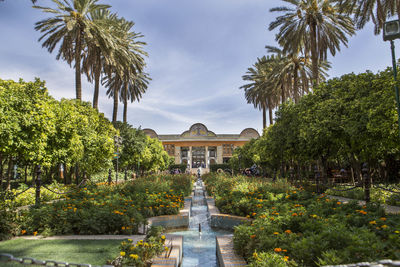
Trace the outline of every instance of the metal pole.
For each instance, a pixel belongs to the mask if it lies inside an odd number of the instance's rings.
[[[395,55],[395,48],[394,41],[392,40],[390,41],[391,47],[392,60],[393,68],[393,73],[395,84],[395,91],[397,107],[398,117],[399,137],[400,135],[400,103],[399,90],[397,82],[397,67]]]
[[[39,207],[40,203],[40,198],[41,176],[42,170],[41,172],[41,167],[39,164],[37,167],[37,172],[36,170],[37,176],[35,181],[36,185],[36,189],[35,202],[35,206],[38,207]]]

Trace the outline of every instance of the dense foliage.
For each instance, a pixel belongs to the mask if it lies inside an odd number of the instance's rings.
[[[236,151],[231,162],[237,168],[240,154],[242,164],[257,163],[272,177],[275,172],[287,177],[287,170],[292,167],[299,179],[312,172],[311,165],[318,164],[323,171],[323,177],[327,176],[329,168],[345,168],[350,173],[354,174],[353,179],[358,180],[361,174],[361,164],[368,161],[375,179],[380,178],[391,180],[396,179],[399,168],[399,149],[396,105],[392,77],[392,70],[389,68],[375,74],[369,71],[361,74],[348,74],[338,78],[333,78],[315,88],[314,92],[305,96],[297,103],[287,102],[281,105],[276,113],[276,123],[265,130],[261,138]]]
[[[251,266],[315,266],[379,260],[384,258],[399,259],[400,231],[400,215],[387,215],[382,208],[375,204],[360,206],[355,202],[345,204],[329,199],[323,195],[316,195],[302,189],[292,187],[285,183],[273,184],[260,179],[250,179],[242,177],[234,177],[218,176],[214,175],[206,179],[207,187],[210,192],[214,194],[218,208],[222,211],[237,215],[246,215],[255,219],[250,223],[235,227],[234,240],[235,251],[249,260]]]
[[[6,178],[8,183],[11,179],[14,163],[21,167],[18,172],[34,174],[36,165],[41,164],[44,172],[42,178],[47,179],[58,178],[58,169],[60,164],[64,163],[65,173],[70,180],[73,175],[85,173],[89,176],[110,165],[114,148],[113,137],[117,132],[109,121],[101,113],[90,107],[89,103],[73,100],[64,99],[57,101],[49,95],[43,81],[37,79],[33,82],[25,82],[21,80],[19,82],[0,80],[0,178],[3,178],[3,171],[7,168]]]
[[[132,170],[136,170],[141,173],[146,172],[152,172],[166,170],[170,163],[170,158],[164,149],[161,141],[149,137],[140,129],[136,129],[126,123],[117,122],[113,124],[119,131],[123,141],[122,143],[119,161],[119,168],[126,168]]]
[[[113,266],[119,267],[126,266],[130,266],[143,267],[147,266],[151,263],[151,259],[163,252],[166,254],[168,253],[169,247],[165,245],[166,237],[162,235],[163,227],[151,227],[146,236],[144,240],[139,240],[136,244],[132,244],[133,240],[131,239],[121,242],[120,249],[120,255],[112,262]]]
[[[65,200],[45,204],[37,208],[21,211],[20,218],[20,228],[27,234],[37,233],[46,235],[59,234],[130,234],[137,233],[139,225],[144,224],[148,217],[173,214],[177,214],[184,204],[184,197],[190,194],[192,185],[191,177],[186,175],[163,175],[143,177],[126,183],[109,185],[105,183],[91,184],[84,188],[68,195]]]

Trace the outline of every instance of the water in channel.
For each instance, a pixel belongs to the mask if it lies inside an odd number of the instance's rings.
[[[220,235],[231,234],[231,232],[220,230],[212,230],[208,221],[210,220],[203,189],[203,184],[200,178],[195,184],[194,191],[194,195],[192,199],[191,215],[189,225],[189,229],[184,231],[174,232],[172,234],[183,235],[183,258],[182,267],[210,267],[217,266],[216,251],[216,245],[215,236]]]

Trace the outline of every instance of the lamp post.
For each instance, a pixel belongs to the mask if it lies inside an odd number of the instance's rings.
[[[117,148],[117,152],[115,153],[116,163],[116,184],[118,181],[118,166],[119,152],[119,148],[122,144],[122,137],[118,136],[114,136],[114,141],[115,145]]]
[[[394,41],[392,40],[400,38],[400,20],[392,20],[394,21],[389,21],[384,23],[383,32],[383,40],[386,41],[390,41],[391,47],[392,62],[393,68],[393,73],[395,84],[395,92],[397,107],[398,119],[399,135],[400,137],[400,105],[399,94],[399,90],[397,82],[397,67],[395,55],[395,50]]]

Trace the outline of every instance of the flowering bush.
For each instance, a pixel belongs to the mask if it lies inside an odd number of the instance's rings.
[[[400,259],[400,215],[389,215],[377,204],[372,203],[366,206],[359,206],[355,201],[347,204],[332,200],[323,195],[317,195],[302,189],[280,184],[275,185],[255,179],[244,179],[240,177],[230,178],[231,186],[229,190],[219,188],[219,186],[226,186],[229,178],[217,176],[206,181],[211,184],[211,188],[215,193],[216,203],[219,209],[239,216],[247,213],[247,217],[253,217],[254,221],[236,227],[234,234],[234,247],[237,253],[245,257],[252,266],[316,266],[378,260],[387,258]],[[275,191],[270,193],[269,188]],[[249,207],[244,207],[245,203]]]
[[[134,234],[138,232],[138,227],[146,222],[146,218],[161,215],[177,214],[184,204],[184,197],[191,192],[192,181],[190,177],[185,175],[156,176],[145,177],[121,184],[114,184],[110,186],[106,184],[92,184],[69,195],[63,200],[43,205],[39,208],[33,208],[29,210],[21,211],[21,229],[25,230],[28,235],[36,231],[44,235],[61,234]]]
[[[133,244],[131,239],[122,242],[120,246],[120,254],[112,263],[115,267],[128,266],[133,266],[142,267],[147,266],[151,259],[160,254],[164,252],[168,251],[168,247],[164,246],[165,242],[165,236],[161,234],[164,228],[160,227],[151,227],[145,239],[139,241],[135,244]]]

